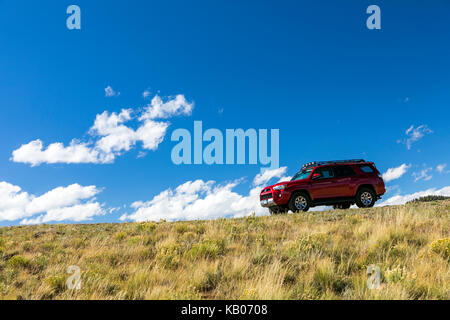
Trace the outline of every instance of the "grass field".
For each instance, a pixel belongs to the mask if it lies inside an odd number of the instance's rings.
[[[412,203],[402,206],[367,209],[344,210],[209,221],[76,225],[47,225],[0,228],[0,299],[450,299],[450,200],[425,203]],[[76,290],[67,289],[66,282],[72,275],[67,273],[67,268],[72,265],[79,266],[81,273],[81,288]],[[374,264],[381,270],[381,283],[378,289],[368,289],[367,284],[367,268]]]

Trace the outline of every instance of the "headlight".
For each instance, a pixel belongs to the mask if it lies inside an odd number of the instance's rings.
[[[286,185],[281,185],[273,187],[274,190],[284,190],[286,187]]]

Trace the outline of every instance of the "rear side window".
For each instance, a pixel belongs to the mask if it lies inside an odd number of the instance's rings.
[[[340,166],[334,168],[335,176],[338,177],[346,177],[353,176],[355,173],[351,167],[349,166]]]
[[[365,166],[360,166],[360,168],[363,172],[368,173],[372,173],[374,172],[373,168],[367,165],[363,165]]]

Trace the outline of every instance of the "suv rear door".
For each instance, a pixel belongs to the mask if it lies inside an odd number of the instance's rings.
[[[355,171],[349,166],[337,166],[333,167],[335,178],[334,180],[335,184],[336,197],[353,197],[353,180],[356,175]]]

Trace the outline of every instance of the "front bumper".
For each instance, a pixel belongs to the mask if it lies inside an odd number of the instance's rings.
[[[268,198],[270,199],[265,199],[260,201],[261,206],[264,207],[271,207],[276,205],[276,204],[273,199],[274,198]]]

